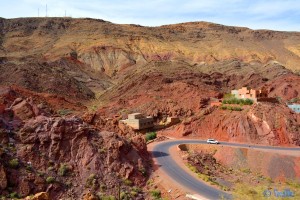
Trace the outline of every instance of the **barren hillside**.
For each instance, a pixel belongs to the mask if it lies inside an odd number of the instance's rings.
[[[145,186],[148,175],[148,156],[143,134],[119,124],[117,120],[124,119],[130,112],[139,112],[153,116],[156,124],[162,130],[147,130],[143,132],[153,131],[173,137],[214,138],[231,141],[275,145],[300,145],[300,117],[286,106],[287,100],[300,101],[300,33],[263,30],[254,30],[238,27],[231,27],[205,22],[198,22],[152,27],[145,27],[137,25],[122,25],[94,19],[49,18],[0,19],[0,195],[9,196],[11,191],[17,192],[21,198],[40,191],[47,191],[51,198],[71,198],[100,196],[115,195],[120,187],[129,198],[133,195],[138,199],[145,199],[147,195],[137,187]],[[245,86],[255,89],[266,88],[270,96],[278,99],[277,103],[263,103],[241,106],[239,110],[211,106],[209,101],[221,98],[232,90]],[[167,116],[179,116],[180,124],[168,128],[163,126]]]
[[[2,50],[1,56],[11,58],[37,57],[47,60],[54,60],[69,55],[70,51],[74,50],[77,52],[79,60],[89,64],[94,68],[100,71],[105,69],[108,75],[113,75],[114,70],[119,71],[125,67],[146,63],[153,60],[183,60],[190,64],[213,63],[225,60],[238,59],[245,62],[256,61],[265,63],[271,60],[275,60],[294,70],[300,69],[298,65],[300,60],[299,53],[300,33],[294,32],[283,32],[264,30],[252,30],[247,28],[235,27],[231,27],[204,22],[187,23],[157,27],[145,27],[134,25],[120,25],[100,20],[92,19],[48,18],[23,18],[17,19],[1,20]]]

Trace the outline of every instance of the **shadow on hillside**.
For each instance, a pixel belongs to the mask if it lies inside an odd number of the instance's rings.
[[[150,155],[151,153],[154,159],[155,158],[168,156],[170,155],[160,151],[149,151]]]

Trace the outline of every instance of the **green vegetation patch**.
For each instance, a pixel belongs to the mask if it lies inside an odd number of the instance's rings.
[[[156,199],[162,198],[161,197],[161,191],[159,190],[154,190],[150,191],[151,196]]]
[[[116,198],[114,196],[110,195],[106,196],[101,196],[101,198],[99,199],[104,200],[116,200]]]
[[[62,110],[58,110],[57,113],[62,116],[68,115],[72,113],[74,111],[67,109],[60,109]]]
[[[55,182],[55,178],[51,176],[50,176],[46,178],[46,183],[50,184]]]
[[[19,194],[17,192],[13,192],[9,194],[9,197],[12,199],[18,199],[19,198]]]
[[[240,107],[237,107],[229,106],[222,105],[221,108],[223,110],[239,111],[240,111],[244,110]]]
[[[246,105],[251,105],[253,104],[253,100],[249,99],[242,99],[232,98],[228,98],[230,99],[225,99],[221,102],[224,104],[231,104]]]
[[[124,182],[125,185],[130,186],[133,184],[131,180],[127,179],[125,179]]]
[[[18,159],[13,159],[9,161],[9,165],[10,167],[15,169],[18,168],[19,164],[19,163]]]
[[[150,133],[146,133],[145,137],[146,141],[147,142],[156,138],[157,136],[156,132],[148,132]]]
[[[86,183],[86,187],[89,188],[95,185],[96,181],[96,175],[94,174],[89,174],[91,175],[87,178]]]
[[[58,174],[61,176],[66,176],[68,172],[69,169],[66,164],[60,164],[60,166],[58,170]]]

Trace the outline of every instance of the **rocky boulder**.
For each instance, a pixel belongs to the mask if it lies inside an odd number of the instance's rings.
[[[135,184],[139,185],[143,185],[146,180],[140,169],[147,169],[147,158],[145,155],[145,142],[142,137],[136,136],[129,140],[118,135],[112,132],[100,131],[83,122],[79,117],[65,117],[67,118],[39,116],[35,118],[27,121],[24,126],[17,135],[18,145],[17,157],[22,158],[22,162],[27,163],[31,163],[32,169],[38,169],[44,173],[46,177],[55,177],[57,187],[50,188],[48,192],[52,198],[65,197],[68,193],[64,192],[69,189],[63,186],[65,182],[77,183],[77,187],[73,187],[69,195],[80,196],[87,189],[97,188],[97,185],[104,184],[113,191],[117,189],[115,182],[129,179]],[[22,187],[22,191],[26,190],[26,184],[20,180],[17,184]],[[51,169],[49,172],[49,165]]]
[[[25,200],[50,200],[49,195],[49,194],[45,192],[41,192],[36,194],[32,197],[26,197]]]
[[[27,99],[17,98],[12,104],[10,108],[13,112],[14,113],[14,117],[23,121],[26,120],[30,119],[39,115],[43,113],[33,102],[33,101],[31,98]]]

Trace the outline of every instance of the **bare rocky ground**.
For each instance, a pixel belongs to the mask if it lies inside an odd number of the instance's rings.
[[[118,189],[117,182],[121,180],[121,192],[125,199],[127,195],[137,195],[137,198],[152,198],[138,189],[145,186],[148,179],[149,158],[142,133],[154,130],[147,130],[137,133],[126,127],[118,124],[118,120],[123,119],[131,112],[140,112],[153,116],[157,125],[162,125],[159,134],[174,137],[204,138],[211,137],[223,140],[263,144],[292,146],[299,145],[300,117],[285,106],[286,101],[299,102],[300,87],[299,68],[299,33],[293,33],[230,27],[204,22],[187,23],[157,27],[144,27],[136,25],[119,25],[95,19],[49,18],[4,19],[0,18],[0,87],[1,167],[0,194],[6,196],[19,194],[21,197],[38,192],[47,191],[50,198],[80,198],[93,199],[100,195],[116,195]],[[220,98],[231,89],[248,86],[257,90],[265,85],[271,97],[277,97],[280,101],[276,104],[265,103],[243,107],[241,112],[224,110],[209,106],[209,102],[214,98]],[[178,116],[182,122],[166,129],[163,125],[167,116]],[[59,169],[69,172],[62,176]]]
[[[149,168],[148,163],[149,159],[144,137],[137,134],[131,136],[129,131],[126,135],[105,131],[100,131],[94,127],[84,122],[81,118],[65,113],[56,114],[51,105],[38,105],[33,103],[39,99],[16,97],[20,94],[13,90],[5,88],[1,96],[1,108],[0,161],[0,184],[1,198],[19,198],[41,192],[46,192],[50,199],[91,199],[106,198],[110,195],[117,197],[120,190],[120,195],[124,198],[144,199],[143,187],[147,179]]]
[[[211,138],[215,138],[222,141],[228,141],[248,143],[272,145],[282,145],[287,146],[292,145],[299,146],[299,129],[300,119],[298,114],[292,113],[283,103],[271,103],[264,102],[250,106],[231,105],[244,109],[241,111],[236,111],[224,110],[214,107],[208,107],[202,111],[192,116],[187,118],[181,123],[164,130],[158,131],[161,135],[180,138],[186,137],[191,138],[199,138],[204,139]]]
[[[273,192],[271,199],[276,199],[274,192],[274,190],[283,191],[288,188],[294,193],[294,197],[289,197],[292,199],[297,199],[299,195],[300,182],[299,169],[299,155],[295,155],[277,154],[280,152],[265,152],[256,150],[218,146],[216,147],[209,145],[186,145],[185,152],[180,152],[181,156],[189,169],[195,173],[198,177],[206,182],[223,190],[231,192],[235,199],[265,199],[264,192],[265,190],[269,190]]]

